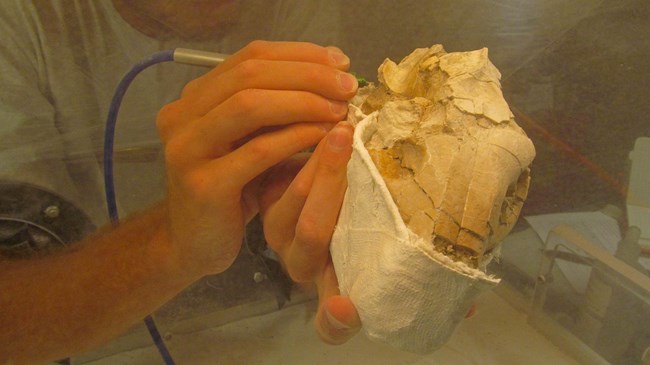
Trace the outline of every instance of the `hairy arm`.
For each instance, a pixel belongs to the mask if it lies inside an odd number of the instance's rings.
[[[165,205],[161,204],[121,224],[117,228],[104,230],[75,245],[70,250],[45,257],[30,260],[0,261],[0,360],[0,364],[11,363],[15,365],[40,362],[61,358],[90,349],[125,331],[198,278],[190,276],[175,265],[175,253],[170,243],[166,229],[167,214]]]

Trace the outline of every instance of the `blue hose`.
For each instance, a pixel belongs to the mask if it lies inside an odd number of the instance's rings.
[[[120,106],[123,98],[130,84],[140,72],[153,65],[165,62],[173,62],[174,49],[156,53],[133,66],[130,71],[126,73],[116,88],[109,108],[104,138],[104,179],[107,207],[108,205],[108,213],[112,223],[117,224],[119,220],[116,201],[113,171],[113,156],[115,133],[117,118]]]
[[[107,208],[112,225],[117,225],[119,221],[116,199],[113,170],[113,156],[115,133],[118,112],[123,98],[130,84],[141,71],[153,65],[160,63],[173,61],[174,50],[168,50],[155,53],[148,58],[136,64],[132,68],[121,80],[116,89],[112,100],[110,106],[106,123],[104,146],[104,179]],[[175,364],[151,315],[144,319],[147,328],[156,346],[166,365],[173,365]]]

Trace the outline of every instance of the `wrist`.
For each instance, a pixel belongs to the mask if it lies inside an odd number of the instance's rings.
[[[173,230],[172,221],[169,214],[169,209],[168,202],[164,201],[160,206],[161,217],[157,220],[158,225],[152,238],[151,246],[152,254],[160,264],[162,269],[170,276],[169,280],[173,282],[179,282],[188,285],[208,274],[201,266],[193,262],[187,249],[178,235],[173,235]]]

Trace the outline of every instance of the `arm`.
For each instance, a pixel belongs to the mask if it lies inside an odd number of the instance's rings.
[[[262,173],[287,158],[317,143],[346,113],[346,102],[356,91],[356,79],[345,72],[350,63],[340,51],[303,43],[280,43],[254,42],[233,56],[222,65],[186,86],[180,99],[162,108],[157,120],[167,163],[168,195],[165,203],[111,231],[94,236],[74,251],[33,261],[0,262],[1,327],[10,331],[0,331],[0,364],[12,360],[17,364],[48,360],[88,349],[120,333],[197,279],[208,274],[220,273],[230,266],[240,248],[244,225],[258,212],[255,195]]]
[[[0,363],[4,364],[11,358],[17,365],[65,357],[91,348],[121,333],[153,311],[196,279],[179,269],[175,262],[175,257],[166,228],[167,207],[164,203],[139,216],[124,222],[116,229],[100,232],[75,245],[68,251],[37,259],[0,262],[0,329]]]

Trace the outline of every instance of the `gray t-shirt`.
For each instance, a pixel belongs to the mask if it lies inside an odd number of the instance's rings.
[[[113,92],[121,77],[137,62],[158,51],[181,47],[233,53],[254,39],[308,39],[326,44],[331,43],[336,32],[335,16],[322,16],[329,12],[338,13],[337,7],[319,2],[284,1],[280,2],[242,1],[240,18],[229,32],[218,40],[195,43],[173,39],[164,41],[151,38],[137,31],[122,19],[109,0],[71,0],[61,1],[39,0],[6,0],[0,4],[0,82],[3,86],[0,90],[0,178],[29,183],[54,191],[84,210],[97,225],[106,221],[103,186],[100,167],[105,119]],[[147,70],[138,76],[127,92],[119,115],[116,136],[115,171],[118,200],[123,213],[133,212],[162,197],[164,189],[164,169],[155,123],[156,112],[165,104],[177,98],[186,82],[208,71],[204,68],[184,65],[163,64]],[[318,13],[322,22],[314,22],[301,15]]]
[[[97,224],[105,221],[104,196],[97,155],[101,152],[104,123],[111,96],[122,75],[135,63],[158,51],[177,47],[194,48],[231,54],[254,39],[311,41],[324,45],[334,44],[343,48],[352,57],[352,69],[373,80],[378,66],[386,56],[398,61],[416,48],[441,43],[450,51],[489,47],[491,59],[502,72],[506,83],[510,83],[510,77],[597,5],[591,0],[579,0],[580,5],[569,6],[562,0],[552,0],[542,3],[483,2],[479,8],[474,0],[457,0],[452,3],[446,0],[358,0],[351,2],[336,0],[238,0],[242,10],[234,26],[217,40],[197,43],[175,40],[160,41],[141,34],[122,19],[109,0],[5,0],[0,3],[0,114],[0,177],[37,184],[57,192],[84,209]],[[116,142],[116,175],[118,199],[123,212],[130,213],[163,196],[164,174],[155,125],[155,115],[161,106],[177,97],[183,84],[207,70],[191,66],[164,64],[143,72],[130,87],[119,115]],[[553,9],[563,16],[550,23],[543,22],[544,15]],[[539,99],[520,95],[519,99]]]

